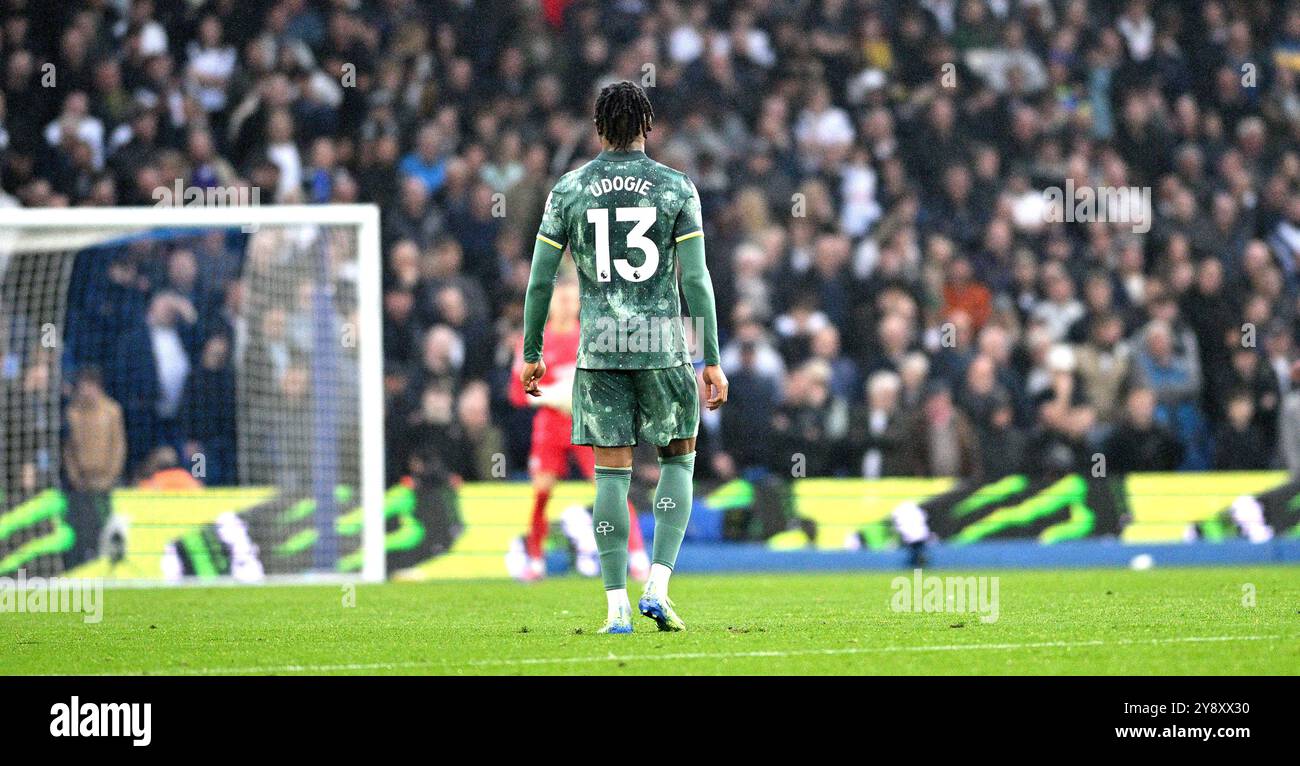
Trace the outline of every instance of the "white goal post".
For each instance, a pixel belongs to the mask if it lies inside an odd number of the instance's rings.
[[[291,260],[282,283],[259,298],[275,318],[256,320],[305,340],[290,353],[275,346],[264,355],[268,369],[295,365],[296,390],[304,391],[307,427],[293,421],[295,410],[278,408],[279,398],[271,397],[240,426],[238,456],[226,462],[239,465],[226,482],[232,493],[283,480],[298,492],[273,509],[281,519],[315,497],[331,510],[323,522],[307,519],[310,509],[296,517],[304,520],[291,539],[277,541],[301,570],[264,571],[259,560],[253,573],[239,571],[239,564],[196,562],[216,579],[252,581],[340,575],[376,582],[385,579],[385,457],[382,328],[382,262],[379,209],[371,204],[32,209],[0,208],[0,376],[0,419],[0,531],[41,514],[14,510],[43,492],[58,492],[66,482],[66,414],[77,382],[62,377],[66,331],[69,283],[80,253],[112,241],[125,250],[141,237],[179,241],[213,233],[246,243],[239,257],[240,266],[266,254],[260,274],[278,274],[283,261]],[[61,546],[70,532],[66,528],[0,540],[0,564],[38,560],[52,539]],[[346,352],[328,351],[323,363],[313,355],[324,327],[335,327],[350,335]],[[322,478],[314,466],[290,465],[281,453],[255,465],[248,462],[272,441],[280,453],[297,449],[298,460],[323,460],[330,465]],[[321,543],[340,521],[360,529],[360,542],[345,557],[335,542]],[[279,393],[280,382],[264,383],[242,369],[239,373],[240,402],[231,408],[248,410],[242,396],[253,386]],[[317,374],[333,375],[328,391],[356,397],[355,405],[323,396]],[[237,514],[227,513],[204,521],[213,540],[224,539],[222,525]],[[338,271],[346,271],[346,309],[337,308],[335,286]],[[159,411],[176,421],[175,410],[167,411],[166,374],[160,372]],[[347,455],[320,455],[321,444],[341,444],[348,440]],[[171,263],[163,256],[148,264],[166,280]],[[131,353],[123,335],[111,338],[118,359]],[[354,243],[353,252],[317,255],[340,242]],[[117,572],[122,579],[154,580],[150,572]],[[38,370],[23,354],[44,353],[45,367]],[[190,581],[194,562],[186,561],[177,580]],[[127,546],[149,526],[146,521],[127,534]],[[200,349],[193,349],[187,364],[198,370]],[[151,336],[148,329],[137,333],[147,351]],[[117,481],[115,494],[135,481],[129,478]],[[284,312],[297,300],[301,301],[298,314]],[[355,477],[355,484],[339,481],[340,476]],[[348,559],[348,568],[334,566],[342,558]]]

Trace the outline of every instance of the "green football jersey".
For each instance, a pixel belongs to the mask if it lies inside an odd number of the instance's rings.
[[[642,151],[604,151],[589,163],[561,177],[548,198],[537,238],[557,248],[569,247],[579,274],[581,339],[576,366],[585,369],[660,369],[691,362],[685,337],[678,292],[676,243],[702,235],[701,210],[697,191],[687,175],[652,160]]]

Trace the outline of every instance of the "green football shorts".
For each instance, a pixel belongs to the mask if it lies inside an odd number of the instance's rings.
[[[697,382],[692,364],[683,364],[672,368],[615,370],[609,369],[577,369],[574,379],[572,405],[572,444],[611,447],[637,445],[639,433],[658,447],[667,446],[672,440],[696,437],[700,414]]]

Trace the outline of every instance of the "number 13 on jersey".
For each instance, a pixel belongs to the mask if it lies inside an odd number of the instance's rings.
[[[645,236],[645,232],[656,222],[657,207],[619,207],[614,210],[616,222],[636,222],[627,235],[624,249],[638,248],[646,255],[641,266],[634,266],[625,258],[613,259],[613,267],[622,279],[633,282],[642,282],[654,274],[658,267],[660,258],[658,249],[653,241]],[[609,282],[611,278],[611,265],[609,208],[593,208],[587,210],[586,221],[595,225],[595,254],[598,282]]]

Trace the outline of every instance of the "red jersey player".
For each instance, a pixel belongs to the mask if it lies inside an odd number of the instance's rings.
[[[546,575],[542,548],[548,529],[546,509],[551,492],[557,480],[568,476],[570,457],[586,479],[593,480],[595,473],[595,456],[591,446],[572,446],[571,397],[580,339],[579,312],[579,289],[576,280],[561,278],[554,289],[542,356],[548,370],[539,383],[544,393],[539,397],[528,397],[521,386],[510,386],[510,402],[517,407],[530,406],[537,409],[533,422],[529,467],[534,496],[530,528],[525,547],[528,560],[522,579],[535,580]],[[629,569],[634,578],[644,580],[648,574],[649,564],[634,507],[629,500]],[[522,367],[522,338],[517,352],[514,378],[518,378]]]

